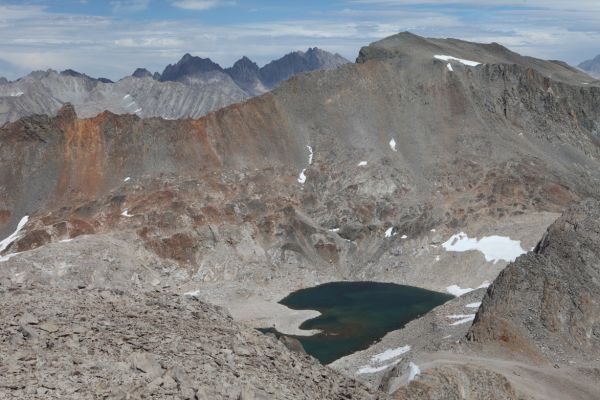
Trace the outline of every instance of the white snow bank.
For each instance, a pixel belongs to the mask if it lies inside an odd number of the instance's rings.
[[[409,382],[415,379],[417,375],[419,375],[421,372],[420,368],[415,364],[412,362],[409,363],[409,368],[410,368],[408,380]]]
[[[332,228],[334,229],[329,229],[330,232],[332,232],[336,233],[340,231],[340,228]]]
[[[369,165],[368,164],[368,162],[366,161],[362,161],[358,163],[359,168],[360,167]]]
[[[451,63],[448,63],[447,65],[447,69],[451,72],[453,72],[453,69]]]
[[[407,235],[403,235],[402,234],[401,239],[407,239],[408,238]]]
[[[19,97],[23,95],[24,93],[23,91],[19,90],[18,91],[9,93],[8,96],[11,97]]]
[[[390,227],[390,228],[386,230],[385,235],[386,238],[390,238],[390,237],[398,235],[398,233],[394,233],[394,227]]]
[[[128,209],[126,209],[120,214],[123,216],[129,218],[133,217],[133,215],[131,215],[128,213]]]
[[[131,97],[130,94],[126,94],[123,98],[124,100],[130,98]]]
[[[312,165],[313,161],[313,154],[314,156],[313,150],[311,146],[307,146],[307,147],[309,151],[309,161],[308,159],[309,165]]]
[[[518,257],[526,252],[521,246],[521,241],[512,240],[508,237],[498,236],[492,236],[484,237],[479,240],[476,238],[470,238],[463,232],[452,236],[449,240],[442,244],[445,250],[451,252],[464,252],[472,250],[477,250],[484,254],[486,261],[496,263],[501,260],[512,262]]]
[[[474,320],[476,314],[461,314],[457,315],[451,315],[447,316],[447,318],[454,319],[458,320],[450,325],[453,326],[464,324],[470,322]]]
[[[0,252],[4,251],[8,246],[18,238],[19,234],[22,229],[26,224],[28,222],[29,216],[24,216],[19,222],[17,227],[15,231],[10,235],[6,238],[4,240],[0,241]]]
[[[459,297],[465,294],[481,288],[485,288],[489,287],[490,283],[486,281],[481,285],[475,289],[471,288],[461,288],[460,286],[456,285],[447,286],[446,291],[449,293],[457,297]]]
[[[396,147],[396,143],[395,139],[392,138],[389,143],[389,145],[392,151],[396,152],[397,151]]]
[[[445,55],[434,55],[434,58],[439,60],[453,62],[451,61],[456,61],[468,66],[477,66],[481,64],[480,62],[473,61],[459,58],[451,56]]]
[[[370,374],[379,372],[387,369],[399,363],[402,360],[397,360],[397,361],[381,366],[377,367],[373,367],[369,365],[364,366],[360,368],[357,372],[357,374]]]
[[[127,182],[131,180],[131,178],[130,177],[126,177],[124,180],[124,182]]]
[[[380,363],[400,356],[410,351],[412,346],[407,345],[394,349],[388,349],[383,352],[371,357],[371,363]]]
[[[479,302],[474,302],[476,303],[471,303],[466,305],[465,307],[468,308],[474,308],[478,309],[481,305],[483,303]]]
[[[135,110],[134,113],[136,113],[136,114],[141,112],[142,110],[142,108],[139,108]]]
[[[307,178],[305,174],[306,169],[303,169],[300,174],[297,180],[300,184],[304,184],[305,183]]]

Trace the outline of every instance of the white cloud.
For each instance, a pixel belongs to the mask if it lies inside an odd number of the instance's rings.
[[[210,9],[215,8],[221,6],[234,4],[232,1],[214,0],[179,0],[172,3],[175,7],[186,10],[190,10],[201,11]]]
[[[110,4],[114,13],[125,13],[138,12],[146,10],[150,4],[150,0],[111,0]]]

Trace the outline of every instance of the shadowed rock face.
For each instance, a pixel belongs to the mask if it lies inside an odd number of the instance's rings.
[[[472,340],[479,343],[496,342],[512,352],[530,357],[529,353],[537,352],[540,356],[554,362],[564,362],[574,360],[597,361],[600,355],[600,201],[588,200],[569,208],[550,228],[533,252],[521,257],[505,269],[489,289],[468,336]]]

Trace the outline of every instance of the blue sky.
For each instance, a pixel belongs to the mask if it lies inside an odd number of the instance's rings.
[[[561,59],[574,64],[600,53],[600,0],[567,1],[563,0],[432,0],[425,2],[410,0],[311,0],[290,1],[258,0],[0,0],[0,75],[13,79],[35,70],[72,68],[90,75],[117,79],[132,72],[137,67],[145,67],[153,71],[161,71],[166,64],[175,62],[186,52],[210,58],[226,67],[245,54],[261,65],[288,52],[316,46],[341,54],[353,61],[361,46],[401,31],[407,30],[420,35],[434,37],[455,37],[474,41],[489,42],[496,41],[520,53],[544,58]]]

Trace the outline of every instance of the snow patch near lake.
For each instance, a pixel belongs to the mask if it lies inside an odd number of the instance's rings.
[[[456,285],[447,286],[446,291],[449,293],[457,297],[459,297],[463,295],[482,288],[486,288],[490,286],[490,283],[486,281],[481,285],[475,289],[471,288],[461,288],[460,286]]]
[[[415,363],[411,362],[409,364],[409,373],[408,380],[409,382],[415,379],[417,375],[419,375],[421,372],[420,368]]]
[[[24,216],[19,222],[17,227],[15,231],[10,235],[6,238],[4,240],[0,241],[0,252],[4,251],[5,249],[19,237],[20,232],[22,229],[27,223],[29,219],[29,216]]]
[[[492,262],[496,263],[501,260],[512,262],[518,257],[526,252],[521,246],[521,242],[502,236],[492,236],[484,237],[479,240],[476,238],[470,238],[464,232],[460,232],[452,237],[442,245],[446,251],[453,252],[464,252],[472,250],[480,251],[488,262]]]
[[[357,374],[371,374],[386,370],[392,367],[400,362],[402,360],[397,360],[397,361],[381,366],[377,367],[373,367],[369,365],[361,367],[357,372]]]
[[[451,56],[445,55],[434,55],[434,58],[440,60],[450,62],[454,61],[459,62],[465,65],[474,67],[480,65],[481,63],[479,62],[463,59]]]
[[[458,320],[449,325],[454,326],[459,325],[471,322],[475,319],[476,314],[460,314],[456,315],[450,315],[446,317],[452,319]]]
[[[407,345],[394,349],[388,349],[383,352],[371,357],[371,363],[379,363],[393,359],[398,357],[410,351],[412,346]]]

